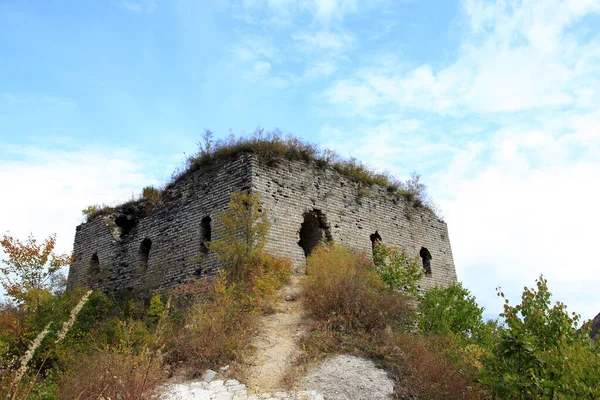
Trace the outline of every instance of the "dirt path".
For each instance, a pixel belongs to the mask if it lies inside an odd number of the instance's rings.
[[[298,334],[304,329],[305,320],[303,314],[302,300],[299,295],[300,291],[300,283],[304,276],[292,275],[290,284],[278,291],[274,314],[262,316],[260,324],[261,328],[253,343],[256,350],[249,362],[250,366],[247,377],[247,387],[251,390],[257,392],[272,392],[284,390],[283,374],[300,350],[297,345]]]

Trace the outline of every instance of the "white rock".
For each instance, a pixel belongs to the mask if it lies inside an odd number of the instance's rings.
[[[209,389],[214,389],[218,387],[222,387],[224,385],[224,381],[222,380],[213,380],[215,381],[211,381],[208,386]]]
[[[233,398],[233,393],[227,392],[220,392],[222,393],[218,393],[211,399],[218,400],[232,400]]]
[[[311,400],[325,397],[329,400],[361,399],[384,400],[389,399],[393,392],[394,383],[384,370],[378,368],[371,360],[345,355],[339,355],[331,358],[313,368],[301,382],[304,387],[316,389],[322,397],[310,396]]]
[[[205,371],[201,379],[205,382],[210,382],[216,377],[217,373],[217,372],[214,371],[209,369]]]

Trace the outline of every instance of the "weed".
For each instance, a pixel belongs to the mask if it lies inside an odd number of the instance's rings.
[[[388,264],[394,264],[399,270],[390,275],[395,279],[383,280],[369,256],[363,253],[354,253],[342,247],[331,245],[317,247],[307,261],[307,277],[304,283],[305,306],[312,320],[308,333],[301,338],[301,345],[305,352],[299,363],[290,369],[288,379],[293,380],[294,373],[309,363],[328,354],[345,353],[373,358],[394,374],[400,381],[401,390],[396,390],[396,397],[404,399],[424,398],[429,399],[484,399],[485,393],[477,383],[474,368],[458,360],[454,361],[447,354],[448,344],[436,338],[421,337],[411,332],[416,317],[413,298],[396,290],[407,285],[404,278],[398,279],[398,271],[405,269],[410,262],[403,252],[394,250],[386,253],[380,251],[378,255],[386,259]]]
[[[69,370],[61,375],[58,390],[58,398],[71,399],[97,399],[101,398],[110,399],[149,399],[158,386],[167,378],[167,372],[161,362],[148,347],[141,351],[132,349],[120,352],[110,348],[106,348],[101,351],[80,355],[71,361]]]
[[[320,168],[333,168],[341,175],[367,186],[377,185],[386,189],[389,193],[405,198],[416,207],[425,207],[435,212],[435,208],[432,202],[427,198],[425,185],[420,180],[420,176],[415,174],[406,182],[398,181],[387,172],[379,173],[374,171],[367,165],[352,157],[344,158],[329,149],[322,149],[316,145],[291,135],[285,135],[278,129],[267,133],[263,128],[258,128],[252,134],[236,137],[232,132],[226,139],[213,140],[213,133],[208,130],[203,133],[202,140],[198,145],[198,153],[186,155],[184,165],[173,172],[171,179],[162,190],[152,187],[145,187],[142,194],[137,200],[133,198],[129,203],[150,200],[149,204],[154,204],[160,200],[165,190],[169,189],[195,172],[217,160],[230,158],[242,153],[253,154],[267,165],[272,167],[277,165],[281,160],[300,161],[311,163]],[[111,213],[125,205],[115,207],[104,205],[93,205],[82,211],[88,222],[98,216]],[[367,193],[363,193],[358,196],[359,200]]]
[[[168,345],[169,362],[183,363],[191,372],[192,376],[202,370],[226,363],[235,362],[248,347],[251,333],[255,330],[257,315],[271,310],[274,292],[288,281],[292,269],[291,260],[266,254],[264,247],[265,237],[268,231],[266,212],[259,212],[259,198],[255,195],[239,193],[233,193],[231,197],[229,209],[217,216],[218,220],[216,231],[221,240],[208,242],[208,249],[215,252],[223,264],[223,269],[218,277],[212,282],[207,279],[194,281],[176,289],[174,298],[177,303],[193,303],[189,309],[182,312],[182,326],[172,337]]]
[[[254,322],[254,317],[244,309],[245,303],[240,292],[235,284],[230,284],[222,274],[214,283],[210,291],[210,300],[197,302],[185,313],[183,326],[177,334],[170,339],[167,348],[170,362],[183,363],[192,371],[191,376],[199,373],[207,368],[212,368],[216,365],[222,365],[237,358],[247,346],[250,329]]]
[[[397,374],[401,380],[401,390],[396,397],[403,399],[425,398],[434,400],[457,399],[477,399],[490,398],[476,381],[476,377],[466,365],[454,362],[446,355],[447,344],[444,337],[427,337],[399,332],[395,332],[390,339],[392,347],[396,347],[399,351],[391,352],[387,355],[382,354],[385,366]]]
[[[143,188],[142,193],[142,198],[149,201],[153,203],[156,203],[160,201],[162,196],[162,192],[158,189],[152,186],[147,186]]]
[[[379,276],[370,258],[365,253],[354,253],[340,246],[334,245],[320,245],[314,250],[307,262],[307,278],[305,282],[304,293],[306,301],[307,312],[316,319],[327,322],[333,329],[342,332],[370,332],[384,329],[390,323],[403,324],[411,314],[408,302],[403,294],[389,290],[387,286]]]

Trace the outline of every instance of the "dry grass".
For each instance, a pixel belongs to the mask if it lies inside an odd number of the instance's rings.
[[[69,366],[69,370],[60,376],[58,391],[58,399],[92,399],[96,400],[100,398],[129,400],[150,399],[157,387],[167,379],[168,371],[163,365],[159,356],[147,348],[137,355],[131,352],[121,353],[108,350],[76,357]]]
[[[444,338],[438,337],[426,337],[404,333],[395,333],[392,337],[392,347],[396,347],[400,352],[391,352],[384,358],[386,366],[398,375],[401,380],[401,392],[397,394],[397,398],[404,399],[411,399],[420,398],[440,400],[444,399],[482,399],[491,398],[478,383],[469,366],[451,361],[446,354],[447,347]]]
[[[408,299],[400,293],[389,290],[377,273],[372,262],[366,254],[354,253],[342,247],[334,246],[318,246],[313,252],[307,263],[307,278],[305,282],[304,293],[306,303],[307,313],[316,320],[327,324],[333,330],[346,333],[353,332],[364,332],[368,333],[384,329],[389,325],[408,323],[407,319],[411,316],[411,310]]]
[[[320,168],[331,167],[344,176],[367,186],[377,185],[387,190],[387,192],[405,198],[416,207],[423,207],[435,213],[435,206],[427,197],[425,186],[419,180],[419,175],[413,174],[411,178],[405,182],[398,180],[387,172],[376,172],[369,166],[354,158],[344,158],[327,149],[322,149],[318,146],[291,135],[285,135],[277,129],[271,132],[266,132],[262,129],[258,129],[250,134],[236,137],[232,133],[228,138],[215,141],[212,140],[212,132],[206,131],[203,136],[203,140],[199,145],[199,151],[187,157],[184,166],[173,173],[170,181],[166,185],[164,190],[171,188],[175,185],[203,167],[210,164],[216,160],[234,157],[242,153],[249,153],[255,155],[269,166],[276,166],[281,160],[302,161],[312,163]],[[125,204],[116,206],[96,205],[88,207],[83,213],[89,222],[100,215],[105,215],[125,206],[146,201],[145,208],[149,211],[162,198],[163,190],[147,187],[138,199],[133,199]],[[363,188],[359,194],[359,199],[368,191]]]
[[[288,282],[291,271],[291,261],[287,259],[261,254],[255,264],[249,266],[254,270],[250,281],[238,284],[228,282],[225,273],[218,277],[206,291],[205,282],[199,281],[200,287],[197,291],[189,287],[185,288],[187,293],[201,293],[196,297],[198,301],[184,312],[183,325],[179,331],[172,335],[167,346],[169,362],[181,366],[181,372],[189,377],[196,376],[208,368],[234,363],[249,349],[251,340],[259,315],[272,309],[273,296],[276,290]]]
[[[63,356],[63,367],[58,379],[57,397],[61,399],[110,399],[137,400],[153,398],[157,387],[166,381],[169,374],[169,368],[163,361],[164,336],[170,314],[171,302],[170,297],[159,319],[153,334],[148,332],[144,323],[133,320],[120,322],[116,327],[119,339],[114,339],[113,345],[102,345],[96,348],[89,345],[81,349],[67,347]]]
[[[344,353],[372,358],[394,374],[399,383],[395,395],[402,399],[486,399],[486,394],[477,383],[470,367],[451,360],[447,355],[448,344],[437,338],[423,337],[411,332],[414,319],[414,305],[410,298],[389,289],[381,280],[375,271],[370,257],[365,254],[357,254],[337,246],[322,246],[315,249],[307,263],[307,277],[304,288],[305,301],[307,312],[313,319],[307,335],[300,340],[305,355],[287,372],[286,379],[293,384],[296,375],[303,372],[313,362],[329,354]]]
[[[285,136],[277,129],[271,132],[267,132],[259,128],[249,135],[236,137],[232,134],[226,139],[212,141],[212,132],[205,131],[198,153],[188,157],[184,168],[174,173],[171,182],[167,187],[178,182],[203,166],[208,164],[217,159],[232,157],[242,153],[249,153],[254,154],[269,165],[273,166],[283,159],[295,161],[312,162],[319,167],[332,167],[344,176],[367,185],[375,184],[387,189],[389,192],[413,199],[420,199],[419,205],[423,205],[424,185],[413,185],[414,177],[406,183],[399,181],[386,172],[380,173],[375,172],[367,165],[354,158],[342,158],[334,152],[290,135]]]
[[[200,374],[204,369],[227,364],[230,360],[235,360],[248,345],[248,337],[250,330],[254,323],[254,319],[245,307],[236,287],[228,284],[223,275],[217,279],[211,290],[211,299],[207,301],[201,301],[192,306],[185,314],[184,318],[185,324],[181,330],[171,338],[167,346],[170,362],[185,365],[186,370],[193,371],[191,375]]]
[[[256,309],[263,313],[272,313],[274,301],[273,297],[277,289],[289,283],[292,267],[293,269],[291,260],[287,258],[274,256],[264,253],[260,255],[259,260],[255,265],[250,267],[255,271],[251,279],[250,286],[251,297],[254,299]]]
[[[188,309],[198,302],[205,301],[209,299],[211,289],[212,285],[212,281],[206,276],[199,278],[193,277],[178,286],[171,294],[174,308],[178,310],[183,310]]]

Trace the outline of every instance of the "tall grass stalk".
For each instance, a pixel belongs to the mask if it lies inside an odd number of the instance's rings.
[[[32,390],[35,383],[48,359],[48,358],[59,342],[63,340],[75,322],[79,313],[92,294],[92,290],[88,290],[81,298],[75,307],[71,310],[71,314],[69,315],[69,319],[64,322],[61,329],[56,338],[46,353],[43,360],[34,377],[29,384],[24,399],[27,399]],[[46,333],[40,341],[41,342],[48,332],[47,331],[50,326],[49,322],[45,329]],[[26,367],[24,370],[21,364],[22,373],[25,373]],[[31,356],[33,356],[32,352]]]
[[[12,398],[16,398],[15,397],[17,393],[17,388],[27,369],[27,366],[33,357],[37,348],[40,346],[43,340],[48,334],[50,331],[51,321],[46,326],[36,337],[32,342],[27,351],[21,359],[21,364],[11,384],[11,387],[9,393],[12,393]]]
[[[142,384],[141,393],[144,393],[148,379],[149,374],[153,363],[155,358],[160,359],[161,353],[165,345],[162,342],[162,336],[164,332],[165,328],[166,321],[167,321],[171,305],[171,296],[169,296],[163,313],[160,318],[157,324],[156,330],[154,335],[155,343],[155,349],[151,353],[149,363],[148,361]]]
[[[78,303],[71,311],[69,319],[63,323],[61,330],[58,334],[56,339],[54,345],[63,340],[68,332],[72,327],[75,321],[78,314],[88,300],[93,290],[88,290],[82,297]]]

